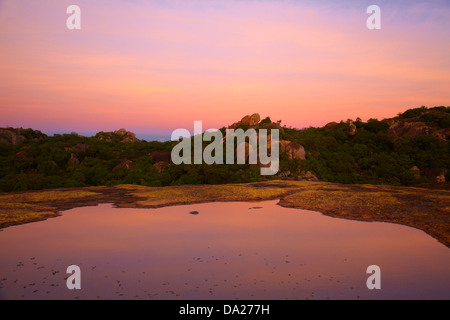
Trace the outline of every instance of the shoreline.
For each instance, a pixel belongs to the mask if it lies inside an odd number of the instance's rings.
[[[0,194],[0,230],[11,226],[40,221],[59,216],[63,211],[77,207],[96,205],[102,203],[111,203],[118,208],[156,208],[168,206],[192,204],[221,201],[258,201],[279,199],[278,206],[316,211],[328,216],[353,220],[387,222],[400,224],[420,229],[446,246],[450,248],[450,191],[442,189],[430,189],[414,187],[401,187],[382,185],[348,185],[324,182],[281,180],[270,181],[242,184],[170,186],[166,187],[149,187],[133,185],[126,185],[57,189],[8,193]]]

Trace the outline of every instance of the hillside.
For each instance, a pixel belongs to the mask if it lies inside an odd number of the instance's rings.
[[[414,185],[450,181],[450,146],[448,141],[450,134],[450,107],[421,108],[407,110],[394,118],[380,120],[371,119],[366,122],[357,119],[330,123],[321,128],[296,129],[282,126],[280,121],[273,123],[269,117],[263,119],[257,114],[246,116],[227,128],[280,129],[280,170],[275,177],[261,177],[258,165],[172,165],[170,159],[170,152],[176,142],[150,142],[137,139],[134,134],[124,129],[113,132],[100,132],[94,137],[84,137],[75,133],[49,136],[32,129],[0,128],[0,191],[6,192],[71,187],[129,184],[157,186],[196,184],[217,184],[255,182],[267,179],[317,180],[341,183],[366,184]],[[225,133],[226,126],[220,130]]]
[[[307,152],[306,160],[301,163],[302,170],[309,170],[313,172],[323,181],[346,183],[357,183],[403,185],[414,185],[422,183],[449,181],[450,157],[450,107],[438,107],[430,108],[423,107],[408,110],[393,118],[380,120],[372,119],[364,122],[359,119],[330,123],[322,128],[310,128],[302,130],[284,128],[283,139],[296,141],[303,145]]]

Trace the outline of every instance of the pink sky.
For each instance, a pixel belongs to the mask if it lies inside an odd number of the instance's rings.
[[[228,125],[255,111],[292,127],[322,126],[329,122],[359,117],[363,119],[391,117],[409,108],[424,106],[450,105],[450,41],[448,36],[450,7],[445,1],[436,1],[431,4],[418,1],[377,1],[381,9],[382,30],[367,30],[366,25],[366,8],[373,3],[364,1],[349,1],[347,6],[337,6],[331,1],[253,1],[172,1],[106,0],[100,1],[0,0],[0,126],[31,127],[47,133],[76,131],[81,133],[116,130],[123,127],[136,133],[166,133],[178,128],[193,129],[193,120],[203,120],[204,129]],[[81,7],[81,30],[67,30],[66,25],[66,9],[72,3]]]

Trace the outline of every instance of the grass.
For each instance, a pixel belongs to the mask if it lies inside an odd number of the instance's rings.
[[[229,201],[262,200],[279,198],[287,194],[290,189],[276,187],[258,188],[251,187],[247,185],[198,185],[194,186],[183,186],[160,188],[139,188],[130,192],[130,195],[144,199],[136,202],[137,206],[148,207],[157,207],[167,205],[216,201]]]
[[[314,210],[330,216],[367,221],[381,221],[398,223],[421,229],[446,245],[450,247],[450,191],[445,190],[407,187],[399,187],[379,185],[347,185],[323,182],[270,180],[272,181],[244,184],[171,186],[167,187],[150,187],[130,185],[123,185],[107,187],[93,187],[0,194],[0,228],[33,221],[37,221],[57,216],[59,211],[81,206],[103,203],[113,203],[121,207],[159,207],[173,205],[218,201],[253,201],[273,199],[280,199],[281,206]]]
[[[93,192],[85,190],[51,190],[49,191],[23,192],[19,193],[1,194],[0,197],[0,228],[31,222],[44,220],[48,218],[58,216],[58,207],[42,204],[45,203],[54,202],[58,200],[63,201],[70,199],[78,199],[97,194]]]
[[[306,189],[303,184],[299,184],[299,190],[283,198],[280,202],[282,206],[315,210],[331,216],[357,220],[390,222],[402,224],[421,229],[446,245],[450,247],[450,192],[445,190],[433,190],[421,188],[400,187],[373,185],[338,185],[322,182],[311,186]]]

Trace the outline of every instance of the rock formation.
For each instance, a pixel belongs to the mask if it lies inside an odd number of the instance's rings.
[[[337,122],[332,122],[328,123],[322,128],[326,131],[330,131],[336,128],[338,124]]]
[[[29,152],[24,151],[20,151],[16,153],[16,156],[15,154],[16,159],[21,160],[29,159],[32,157],[27,153]]]
[[[238,123],[246,125],[249,125],[249,121],[250,117],[251,116],[247,115],[243,117],[239,123],[238,121]]]
[[[392,138],[396,139],[404,135],[407,135],[413,137],[417,137],[422,135],[431,134],[431,128],[422,122],[416,122],[400,121],[398,122],[394,121],[390,126],[386,133]]]
[[[135,142],[140,141],[140,140],[136,138],[134,133],[130,132],[123,128],[116,131],[114,131],[114,134],[121,136],[123,136],[121,142]]]
[[[432,135],[446,142],[448,136],[450,135],[450,128],[441,128],[433,127],[425,123],[413,118],[414,119],[403,119],[397,120],[393,119],[389,119],[383,120],[390,125],[386,132],[392,139],[397,139],[405,135],[410,136],[414,138],[418,137],[422,135]]]
[[[136,138],[135,134],[126,130],[122,128],[113,132],[104,132],[102,131],[96,134],[96,136],[99,140],[103,140],[109,142],[113,141],[113,136],[117,136],[121,139],[120,142],[136,142],[141,141],[137,138]]]
[[[355,124],[351,122],[347,125],[349,125],[348,132],[347,130],[348,135],[353,136],[356,134],[357,128]]]
[[[133,132],[127,131],[128,130],[122,128],[113,132],[105,132],[101,131],[94,136],[98,139],[109,142],[113,141],[114,136],[115,137],[119,137],[121,143],[122,142],[135,142],[140,141]]]
[[[306,153],[304,147],[298,143],[294,141],[282,140],[279,141],[280,147],[280,151],[282,152],[286,152],[289,158],[292,159],[298,159],[305,160],[306,158]]]
[[[446,174],[443,173],[439,174],[436,178],[436,182],[440,183],[444,183],[446,181],[445,176],[445,175]]]
[[[319,180],[316,175],[315,175],[309,171],[306,171],[303,176],[304,179],[308,181],[319,181]]]
[[[281,124],[272,122],[267,118],[261,123],[260,115],[256,113],[252,115],[247,115],[243,117],[239,122],[234,123],[227,128],[231,129],[235,129],[243,125],[247,126],[252,129],[256,129],[257,135],[258,136],[257,141],[259,141],[259,134],[258,129],[264,129],[268,130],[267,142],[268,154],[269,156],[272,147],[271,144],[271,135],[269,130],[274,129],[280,130],[280,134],[284,132],[283,128],[279,125]],[[283,140],[278,141],[280,153],[284,152],[288,155],[289,159],[293,159],[306,160],[306,154],[305,149],[302,145],[295,141]],[[248,159],[249,151],[253,150],[248,142],[244,142],[242,146],[236,146],[245,148],[245,162],[248,163]],[[279,172],[280,176],[288,176],[292,173],[283,172]],[[222,143],[226,143],[227,136],[225,136],[222,141]],[[264,167],[258,160],[258,167]],[[317,177],[308,177],[308,179],[317,179]],[[356,126],[353,125],[355,130],[356,130]]]
[[[77,156],[73,153],[72,152],[69,160],[69,165],[74,166],[76,166],[80,164],[80,162]]]
[[[119,168],[132,169],[135,165],[136,163],[134,161],[130,160],[125,160],[118,164],[112,169],[113,171],[119,169]]]
[[[251,126],[249,127],[257,125],[260,121],[260,115],[258,113],[254,113],[256,114],[251,115],[248,121],[248,125]]]
[[[22,143],[26,138],[20,133],[21,129],[9,128],[0,128],[0,144],[3,144],[9,146],[16,145]]]
[[[158,173],[162,173],[169,165],[166,161],[157,161],[159,162],[155,162],[153,166],[155,167],[158,172]]]
[[[241,120],[229,126],[229,128],[234,129],[240,126],[241,125],[245,125],[250,127],[250,128],[254,127],[259,124],[260,120],[260,115],[257,113],[255,113],[251,115],[252,116],[248,115],[244,116]]]
[[[416,178],[419,178],[420,176],[420,169],[416,166],[412,166],[414,167],[410,168],[410,170]]]
[[[445,177],[446,171],[446,169],[438,168],[425,168],[421,170],[423,173],[423,175],[435,182],[442,183],[446,181]]]

